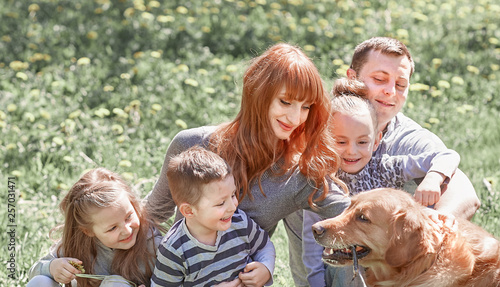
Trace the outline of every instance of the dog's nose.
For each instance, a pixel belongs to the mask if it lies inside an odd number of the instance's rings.
[[[312,226],[312,230],[315,237],[318,238],[322,236],[325,230],[326,229],[322,226],[318,224],[313,224]]]

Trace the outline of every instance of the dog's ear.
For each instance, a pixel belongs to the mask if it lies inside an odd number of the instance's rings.
[[[404,211],[398,214],[397,214],[392,226],[392,235],[385,255],[385,259],[388,264],[393,267],[402,267],[412,262],[416,258],[424,255],[428,252],[428,248],[424,247],[426,243],[423,235],[425,223],[418,215],[420,214],[409,211]]]

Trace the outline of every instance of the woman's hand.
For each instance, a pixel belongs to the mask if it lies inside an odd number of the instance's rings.
[[[79,259],[64,257],[66,258],[57,258],[52,260],[49,267],[49,271],[55,281],[64,284],[69,284],[72,280],[76,278],[75,274],[83,273],[69,263],[71,261],[78,264],[82,264],[82,261],[78,260]]]

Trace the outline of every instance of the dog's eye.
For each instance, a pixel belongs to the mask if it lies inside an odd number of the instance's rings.
[[[370,222],[370,220],[363,214],[359,214],[358,216],[358,220],[364,222]]]

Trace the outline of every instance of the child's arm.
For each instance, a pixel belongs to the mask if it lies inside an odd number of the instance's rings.
[[[451,149],[450,149],[436,153],[432,159],[430,167],[424,178],[415,191],[415,200],[425,206],[430,206],[436,204],[440,199],[442,191],[441,186],[448,183],[458,167],[460,160],[460,155]]]
[[[255,242],[250,251],[250,255],[253,261],[247,265],[239,276],[245,286],[251,287],[252,286],[265,286],[272,285],[272,275],[274,271],[276,255],[274,245],[270,240],[268,234],[249,217],[245,213],[240,210],[240,212],[247,218],[248,224],[248,240],[251,242]]]
[[[77,269],[70,264],[69,265],[69,260],[79,264],[83,264],[79,259],[65,257],[59,258],[57,254],[57,250],[59,246],[59,243],[50,247],[50,250],[48,254],[42,258],[31,267],[29,271],[29,280],[38,275],[43,275],[51,278],[58,282],[63,283],[68,283],[75,278],[74,274],[82,273]],[[70,279],[66,281],[69,277]]]
[[[458,153],[450,149],[438,152],[428,152],[417,155],[395,156],[383,155],[379,160],[381,165],[378,174],[389,172],[388,175],[383,177],[384,180],[390,181],[387,186],[396,185],[401,185],[408,181],[421,178],[425,178],[415,193],[415,199],[419,202],[427,206],[436,203],[439,198],[435,198],[436,193],[441,194],[440,187],[442,183],[446,184],[456,171],[460,161],[460,157]]]
[[[439,201],[441,194],[441,186],[445,181],[448,177],[441,173],[436,171],[429,171],[421,182],[416,189],[414,196],[415,200],[425,206],[429,206],[433,205]]]

